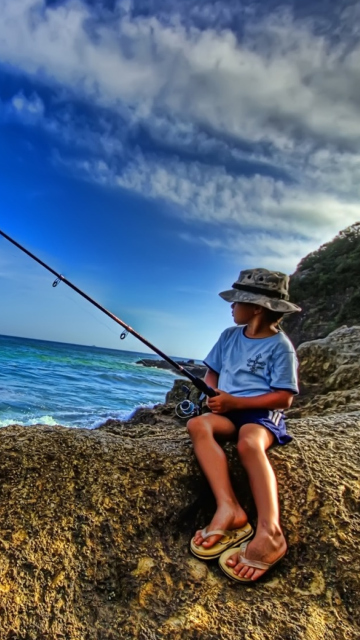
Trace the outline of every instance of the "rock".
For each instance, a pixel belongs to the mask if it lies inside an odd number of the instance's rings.
[[[360,356],[360,326],[354,326],[350,327],[344,326],[332,332],[325,338],[303,343],[299,347],[297,351],[301,366],[301,379],[304,384],[318,382],[323,382],[329,375],[333,373],[341,366],[358,365]]]
[[[162,368],[166,370],[170,370],[180,375],[181,375],[180,371],[171,365],[171,364],[164,360],[146,359],[141,359],[135,363],[148,367]],[[196,376],[202,378],[205,374],[207,369],[205,366],[194,363],[194,360],[189,360],[185,361],[176,361],[179,365],[185,368],[191,373]]]
[[[189,400],[194,403],[197,404],[200,398],[201,392],[194,387],[192,383],[184,381],[184,379],[176,379],[171,390],[166,394],[166,404],[173,403],[178,403],[184,400],[187,394],[183,387],[184,386],[190,390]]]
[[[181,640],[214,640],[221,637],[230,640],[354,640],[360,635],[360,614],[358,604],[360,566],[359,477],[360,438],[359,433],[360,413],[289,420],[289,429],[296,439],[288,447],[271,450],[269,456],[278,476],[283,525],[290,546],[287,556],[265,580],[253,587],[237,585],[224,576],[215,562],[205,564],[189,555],[188,542],[195,529],[207,523],[215,508],[192,451],[184,423],[174,418],[169,404],[136,414],[128,423],[111,421],[95,431],[40,426],[26,427],[13,426],[0,429],[1,473],[0,585],[1,599],[0,637],[5,639],[48,640]],[[234,445],[226,444],[234,485],[252,521],[255,514],[246,478],[236,458]]]
[[[301,383],[301,396],[295,399],[292,408],[287,412],[287,416],[298,417],[306,415],[334,413],[337,409],[348,412],[360,410],[360,326],[344,326],[331,333],[325,338],[303,343],[297,350],[299,361],[299,376]]]

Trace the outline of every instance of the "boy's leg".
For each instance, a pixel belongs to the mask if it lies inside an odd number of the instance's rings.
[[[232,422],[224,416],[208,413],[189,420],[187,425],[190,436],[192,440],[196,457],[208,481],[215,498],[217,506],[216,513],[207,528],[208,531],[216,529],[233,529],[244,526],[247,521],[247,516],[237,500],[231,484],[227,460],[223,450],[214,437],[230,438],[236,435],[236,430]],[[222,536],[215,535],[203,540],[200,530],[195,533],[194,540],[195,544],[208,548],[214,545]]]
[[[271,564],[284,554],[286,550],[286,542],[281,529],[277,486],[277,482],[275,474],[266,453],[267,449],[273,444],[274,438],[273,434],[263,426],[255,424],[242,425],[239,433],[238,450],[241,461],[248,474],[251,488],[258,514],[258,522],[255,536],[248,545],[246,552],[247,558]],[[239,576],[256,580],[263,574],[265,570],[250,568],[245,564],[238,563],[238,558],[236,554],[228,559],[227,564],[232,567]]]

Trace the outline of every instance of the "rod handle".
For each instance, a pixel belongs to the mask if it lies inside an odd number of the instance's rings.
[[[204,380],[194,376],[192,380],[193,383],[195,387],[209,397],[214,397],[218,395],[216,391],[205,383]]]

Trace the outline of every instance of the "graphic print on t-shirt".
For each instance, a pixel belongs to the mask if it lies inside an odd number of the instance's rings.
[[[255,358],[251,358],[247,359],[247,364],[251,373],[255,373],[259,370],[265,369],[266,363],[260,359],[263,357],[261,353],[255,356]]]

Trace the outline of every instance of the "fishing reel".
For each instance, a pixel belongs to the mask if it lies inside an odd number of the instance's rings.
[[[177,416],[181,419],[189,419],[189,418],[201,415],[202,411],[202,404],[205,398],[206,397],[204,393],[201,394],[197,405],[189,399],[191,391],[186,385],[182,385],[182,391],[186,392],[186,396],[184,400],[178,404],[175,408],[175,412]]]

